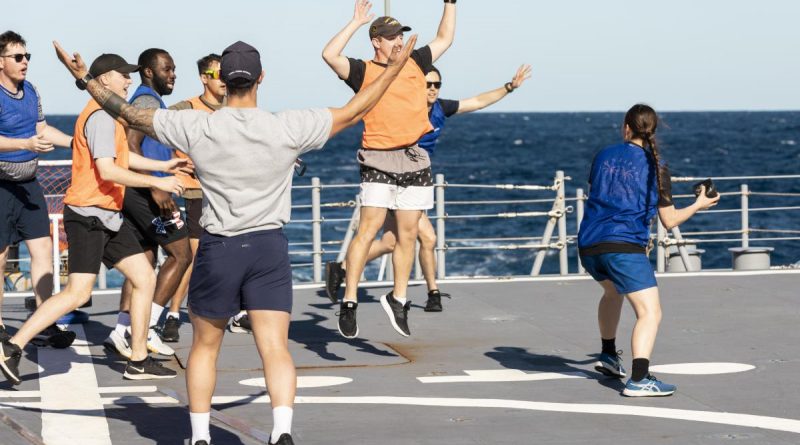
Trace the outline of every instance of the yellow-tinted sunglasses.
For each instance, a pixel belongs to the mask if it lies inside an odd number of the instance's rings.
[[[219,70],[215,71],[209,70],[208,71],[204,71],[202,74],[206,75],[213,79],[219,79],[220,77],[220,72]]]

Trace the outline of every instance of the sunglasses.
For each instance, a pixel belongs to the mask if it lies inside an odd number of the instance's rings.
[[[307,166],[305,162],[298,158],[295,162],[294,168],[295,172],[298,176],[302,176],[306,173],[307,167]]]
[[[220,72],[219,70],[215,71],[209,70],[208,71],[204,71],[202,74],[206,75],[213,79],[219,79],[220,77]]]
[[[23,58],[29,61],[30,61],[31,57],[31,53],[27,53],[23,54],[19,54],[5,55],[0,57],[9,58],[13,58],[15,62],[20,63],[22,62]]]
[[[436,82],[426,82],[428,88],[435,87],[433,88],[439,89],[441,88],[442,82],[440,81]]]

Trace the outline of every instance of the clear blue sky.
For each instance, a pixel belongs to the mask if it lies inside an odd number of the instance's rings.
[[[522,62],[534,65],[533,78],[521,89],[489,110],[493,111],[622,111],[636,101],[648,102],[660,110],[800,110],[800,25],[800,0],[674,0],[670,1],[598,0],[547,1],[525,0],[462,0],[458,2],[458,20],[455,44],[437,64],[444,74],[443,98],[461,99],[503,85]],[[97,1],[34,0],[6,5],[1,27],[22,33],[33,56],[28,77],[40,89],[47,114],[75,114],[85,105],[86,95],[76,90],[66,70],[58,63],[50,42],[57,38],[68,51],[79,51],[88,62],[103,52],[116,52],[134,63],[142,49],[161,46],[174,56],[178,69],[176,89],[165,101],[170,104],[200,92],[194,61],[209,52],[219,52],[235,40],[243,40],[259,48],[267,75],[260,91],[260,106],[272,110],[318,106],[339,106],[347,101],[351,92],[320,59],[323,46],[352,16],[353,0],[291,0]],[[433,38],[442,12],[441,0],[392,0],[392,15],[413,28],[424,44]],[[367,59],[372,57],[365,25],[346,48],[346,55]],[[384,0],[375,0],[373,11],[382,16]]]

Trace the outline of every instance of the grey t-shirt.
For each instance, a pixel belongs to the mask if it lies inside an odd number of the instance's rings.
[[[91,115],[87,121],[84,130],[87,140],[89,149],[92,154],[93,159],[108,158],[116,158],[115,131],[115,121],[105,110],[98,110]],[[115,232],[119,231],[123,220],[120,212],[105,209],[93,206],[83,207],[69,205],[70,208],[81,216],[90,217],[97,217],[107,229]]]
[[[195,171],[203,190],[203,212],[200,222],[206,231],[215,235],[229,236],[281,227],[289,221],[291,213],[291,190],[294,163],[297,157],[310,150],[321,148],[329,137],[332,125],[332,115],[328,109],[293,110],[273,113],[255,108],[224,108],[211,114],[197,110],[157,110],[152,121],[159,142],[187,153],[195,165]]]

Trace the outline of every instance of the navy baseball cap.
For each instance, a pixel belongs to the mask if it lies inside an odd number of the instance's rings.
[[[236,86],[244,87],[249,86],[257,81],[262,71],[262,67],[258,50],[248,44],[238,40],[237,42],[229,46],[223,51],[220,72],[221,78],[226,84],[230,83]]]

